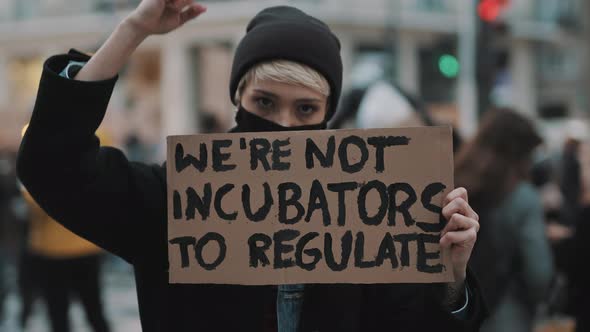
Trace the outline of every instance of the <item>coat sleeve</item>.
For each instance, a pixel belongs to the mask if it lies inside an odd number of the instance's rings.
[[[426,315],[431,317],[432,328],[438,327],[440,330],[449,331],[455,331],[474,332],[479,331],[481,324],[488,315],[487,308],[476,277],[472,270],[468,267],[466,280],[467,290],[469,297],[469,302],[463,314],[459,317],[451,313],[447,307],[442,304],[443,302],[436,292],[429,291],[425,298],[426,305],[430,307],[429,314]]]
[[[309,284],[305,286],[301,315],[301,331],[331,331],[348,332],[371,331],[444,331],[477,332],[488,313],[477,281],[472,271],[468,268],[466,283],[469,289],[469,303],[463,318],[458,318],[443,304],[447,285],[442,283],[430,284],[368,284],[364,285],[348,284]]]
[[[102,81],[86,82],[67,79],[57,74],[71,61],[86,61],[90,58],[73,50],[68,54],[53,56],[45,62],[30,123],[21,143],[17,161],[17,170],[19,178],[35,200],[53,218],[75,233],[134,264],[147,259],[153,264],[166,264],[166,191],[165,172],[162,167],[129,162],[120,150],[110,147],[101,147],[95,132],[103,120],[117,77]]]

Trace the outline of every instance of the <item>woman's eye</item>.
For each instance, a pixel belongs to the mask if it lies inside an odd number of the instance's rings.
[[[273,104],[272,100],[262,97],[256,99],[256,102],[259,107],[263,109],[268,109],[272,108]]]
[[[305,115],[309,115],[315,112],[317,109],[315,106],[311,105],[302,105],[298,107],[299,112]]]

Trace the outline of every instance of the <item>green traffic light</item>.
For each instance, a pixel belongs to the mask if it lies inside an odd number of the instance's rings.
[[[439,59],[439,64],[438,62],[440,72],[447,78],[453,78],[457,77],[460,69],[460,65],[456,57],[448,54],[443,54]]]

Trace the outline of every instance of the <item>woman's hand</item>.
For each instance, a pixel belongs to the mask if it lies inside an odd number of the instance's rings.
[[[143,0],[139,5],[127,18],[127,22],[141,33],[147,36],[154,34],[164,34],[174,30],[206,11],[205,7],[190,0]]]
[[[479,228],[479,217],[476,212],[472,209],[468,202],[468,194],[466,188],[457,188],[448,194],[444,201],[442,213],[447,222],[447,224],[441,233],[441,237],[440,241],[441,247],[446,249],[450,248],[454,274],[456,287],[464,284],[466,273],[467,264],[476,241],[477,235]]]
[[[118,73],[138,46],[150,35],[167,33],[181,26],[188,21],[205,12],[206,8],[189,0],[143,0],[131,14],[121,22],[107,40],[73,79],[83,81],[96,81],[110,79]]]

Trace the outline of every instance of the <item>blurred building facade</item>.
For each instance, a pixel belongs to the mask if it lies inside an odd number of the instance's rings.
[[[103,127],[120,145],[131,135],[151,144],[163,144],[165,135],[193,133],[204,130],[201,126],[204,115],[213,115],[223,129],[232,125],[233,109],[229,99],[228,84],[233,50],[244,33],[246,24],[260,9],[272,5],[285,4],[297,6],[325,20],[340,38],[345,69],[345,87],[351,85],[351,73],[359,58],[377,56],[384,60],[385,75],[429,104],[436,117],[462,128],[474,127],[478,114],[472,83],[481,79],[478,75],[482,65],[477,53],[483,47],[489,57],[483,65],[493,75],[489,89],[489,98],[494,105],[511,106],[538,119],[588,116],[585,86],[590,82],[590,66],[584,62],[588,57],[588,29],[581,18],[590,13],[584,0],[512,0],[484,41],[478,45],[476,1],[462,0],[237,0],[203,1],[209,8],[206,15],[171,34],[151,37],[141,45],[120,77]],[[22,128],[26,123],[33,105],[43,61],[49,55],[66,52],[70,48],[91,52],[97,49],[121,19],[137,4],[140,0],[2,0],[0,4],[0,148],[16,149]],[[165,156],[160,148],[159,158]]]

